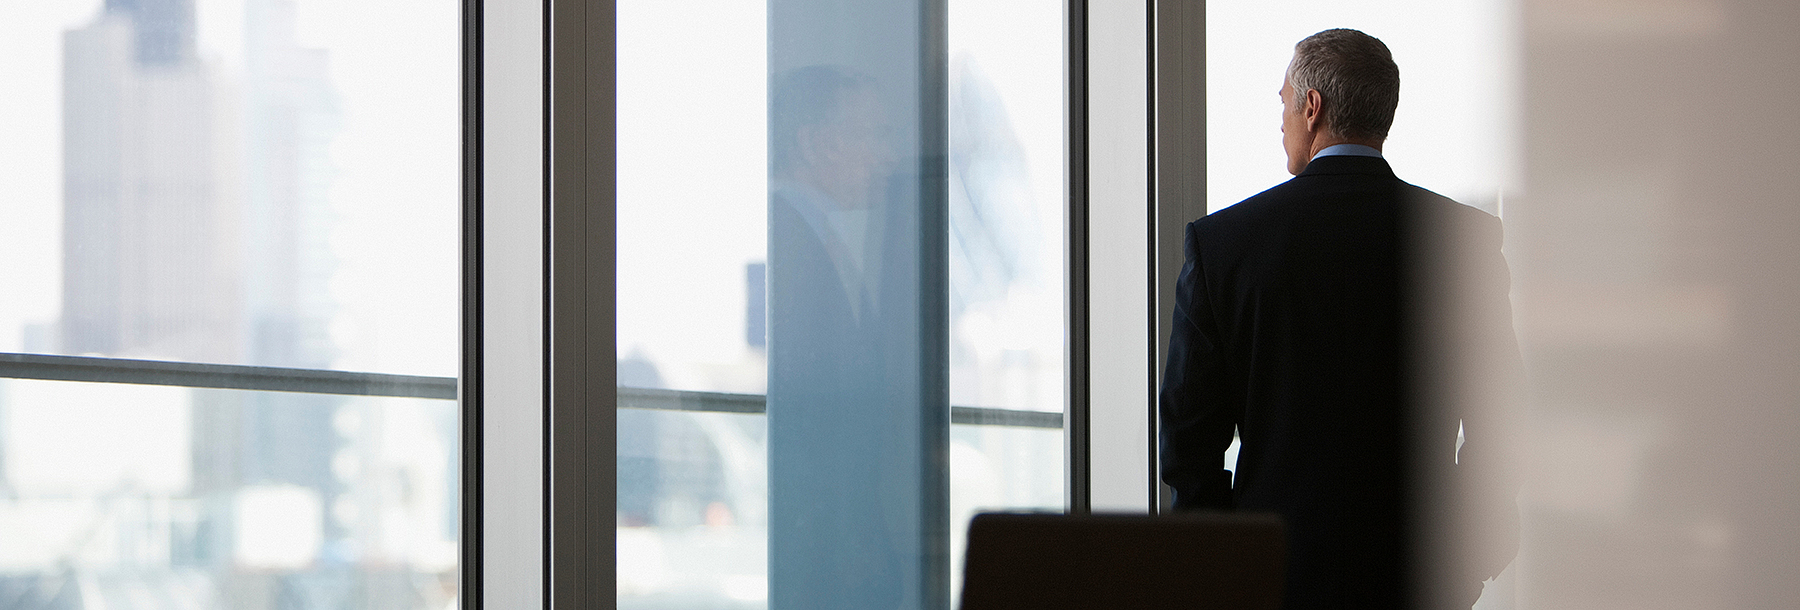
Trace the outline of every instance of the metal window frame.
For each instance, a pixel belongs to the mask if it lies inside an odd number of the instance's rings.
[[[612,608],[616,606],[616,192],[616,3],[612,0],[551,0],[546,11],[548,60],[545,87],[548,152],[545,303],[548,416],[546,420],[546,606],[553,608]]]
[[[483,205],[483,0],[463,0],[460,7],[461,30],[460,55],[462,153],[461,157],[460,332],[461,356],[457,378],[343,371],[46,354],[0,353],[0,378],[322,394],[399,397],[459,401],[459,440],[461,461],[459,511],[458,599],[463,608],[481,608],[483,585],[483,384]]]
[[[1066,75],[1065,79],[1066,109],[1065,146],[1066,164],[1066,258],[1067,273],[1065,318],[1067,341],[1067,390],[1065,439],[1066,477],[1066,509],[1069,514],[1081,515],[1091,513],[1089,425],[1090,421],[1088,304],[1089,300],[1088,269],[1088,103],[1087,55],[1088,45],[1088,0],[1068,0],[1065,10]]]
[[[1069,266],[1070,512],[1078,514],[1095,511],[1148,512],[1153,506],[1153,489],[1140,483],[1154,477],[1154,466],[1145,460],[1150,448],[1149,396],[1154,390],[1153,344],[1147,338],[1153,331],[1153,215],[1155,202],[1151,187],[1151,88],[1154,78],[1145,63],[1153,60],[1149,40],[1155,0],[1138,3],[1070,2],[1069,151]]]
[[[615,414],[619,407],[680,408],[750,412],[756,397],[617,391],[614,305],[616,250],[615,149],[616,6],[612,0],[585,2],[545,0],[545,286],[545,569],[545,607],[616,607],[613,500],[616,477]],[[1087,0],[1069,0],[1065,7],[1066,46],[1067,280],[1068,397],[1063,422],[1068,461],[1068,512],[1079,514],[1090,512],[1090,343],[1089,314],[1088,53]],[[1052,427],[1042,414],[1026,417],[1000,410],[953,407],[953,423]],[[1154,194],[1150,201],[1155,219],[1161,217]],[[1147,353],[1159,358],[1154,337]],[[480,282],[478,269],[469,277]]]
[[[1167,351],[1168,326],[1173,307],[1173,288],[1183,262],[1184,225],[1206,214],[1206,139],[1205,0],[1144,0],[1145,148],[1146,162],[1144,280],[1148,297],[1142,308],[1146,321],[1143,353],[1145,379],[1141,415],[1147,422],[1143,447],[1145,508],[1154,514],[1169,507],[1170,492],[1160,481],[1158,397]],[[1092,370],[1096,358],[1120,358],[1118,353],[1094,355],[1091,334],[1090,233],[1090,106],[1089,55],[1093,33],[1088,26],[1089,5],[1086,0],[1068,0],[1067,22],[1068,300],[1068,402],[1067,406],[1068,512],[1079,515],[1093,512],[1094,452],[1116,453],[1116,447],[1095,447],[1092,432],[1093,417]]]
[[[1151,248],[1150,299],[1151,333],[1148,352],[1151,362],[1148,418],[1150,422],[1149,454],[1151,505],[1155,513],[1172,508],[1172,491],[1160,481],[1158,398],[1174,306],[1174,288],[1184,261],[1185,225],[1207,214],[1206,18],[1204,0],[1152,0],[1150,31],[1150,93]]]
[[[107,383],[320,394],[399,397],[448,400],[457,400],[458,382],[456,378],[277,367],[235,365],[43,354],[0,353],[0,378]]]
[[[484,513],[484,378],[485,346],[483,328],[485,234],[483,230],[484,198],[484,42],[483,0],[462,1],[462,55],[461,59],[462,105],[461,300],[461,353],[458,388],[461,469],[459,489],[458,602],[462,609],[480,609],[484,604],[484,552],[485,546]]]
[[[617,388],[618,407],[628,409],[753,414],[764,414],[766,410],[766,395],[752,394],[643,388],[622,386]],[[1062,429],[1064,425],[1064,414],[1056,412],[961,406],[950,406],[950,424],[957,425],[992,426],[1050,429]]]

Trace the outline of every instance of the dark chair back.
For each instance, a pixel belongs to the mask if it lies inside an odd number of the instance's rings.
[[[1248,514],[1116,515],[1070,516],[1064,514],[977,514],[969,529],[961,610],[1161,610],[1184,609],[1276,610],[1280,607],[1285,550],[1282,524],[1276,516]]]

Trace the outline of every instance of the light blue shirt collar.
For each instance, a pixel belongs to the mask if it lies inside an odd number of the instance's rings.
[[[1312,160],[1328,156],[1361,156],[1382,158],[1381,151],[1372,147],[1356,144],[1339,144],[1327,147],[1315,154]]]

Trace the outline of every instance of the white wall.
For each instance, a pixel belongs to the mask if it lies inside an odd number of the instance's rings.
[[[1790,0],[1676,0],[1653,2],[1523,1],[1523,192],[1505,201],[1522,337],[1532,393],[1517,606],[1536,608],[1800,608],[1800,528],[1794,527],[1800,487],[1800,270],[1799,121],[1790,108],[1800,93],[1800,7]]]

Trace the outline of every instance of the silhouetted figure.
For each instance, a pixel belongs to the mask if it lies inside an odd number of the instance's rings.
[[[1284,145],[1293,179],[1188,225],[1160,404],[1162,479],[1174,488],[1176,508],[1273,512],[1285,519],[1289,540],[1284,608],[1468,607],[1511,558],[1514,523],[1497,447],[1507,435],[1497,417],[1507,379],[1518,369],[1507,304],[1508,285],[1499,219],[1397,179],[1380,153],[1398,101],[1399,73],[1384,43],[1355,30],[1327,30],[1299,42],[1282,88]],[[1242,441],[1234,481],[1220,464],[1235,430]],[[1459,460],[1457,445],[1459,423],[1469,438]],[[1464,384],[1472,371],[1487,381]]]

